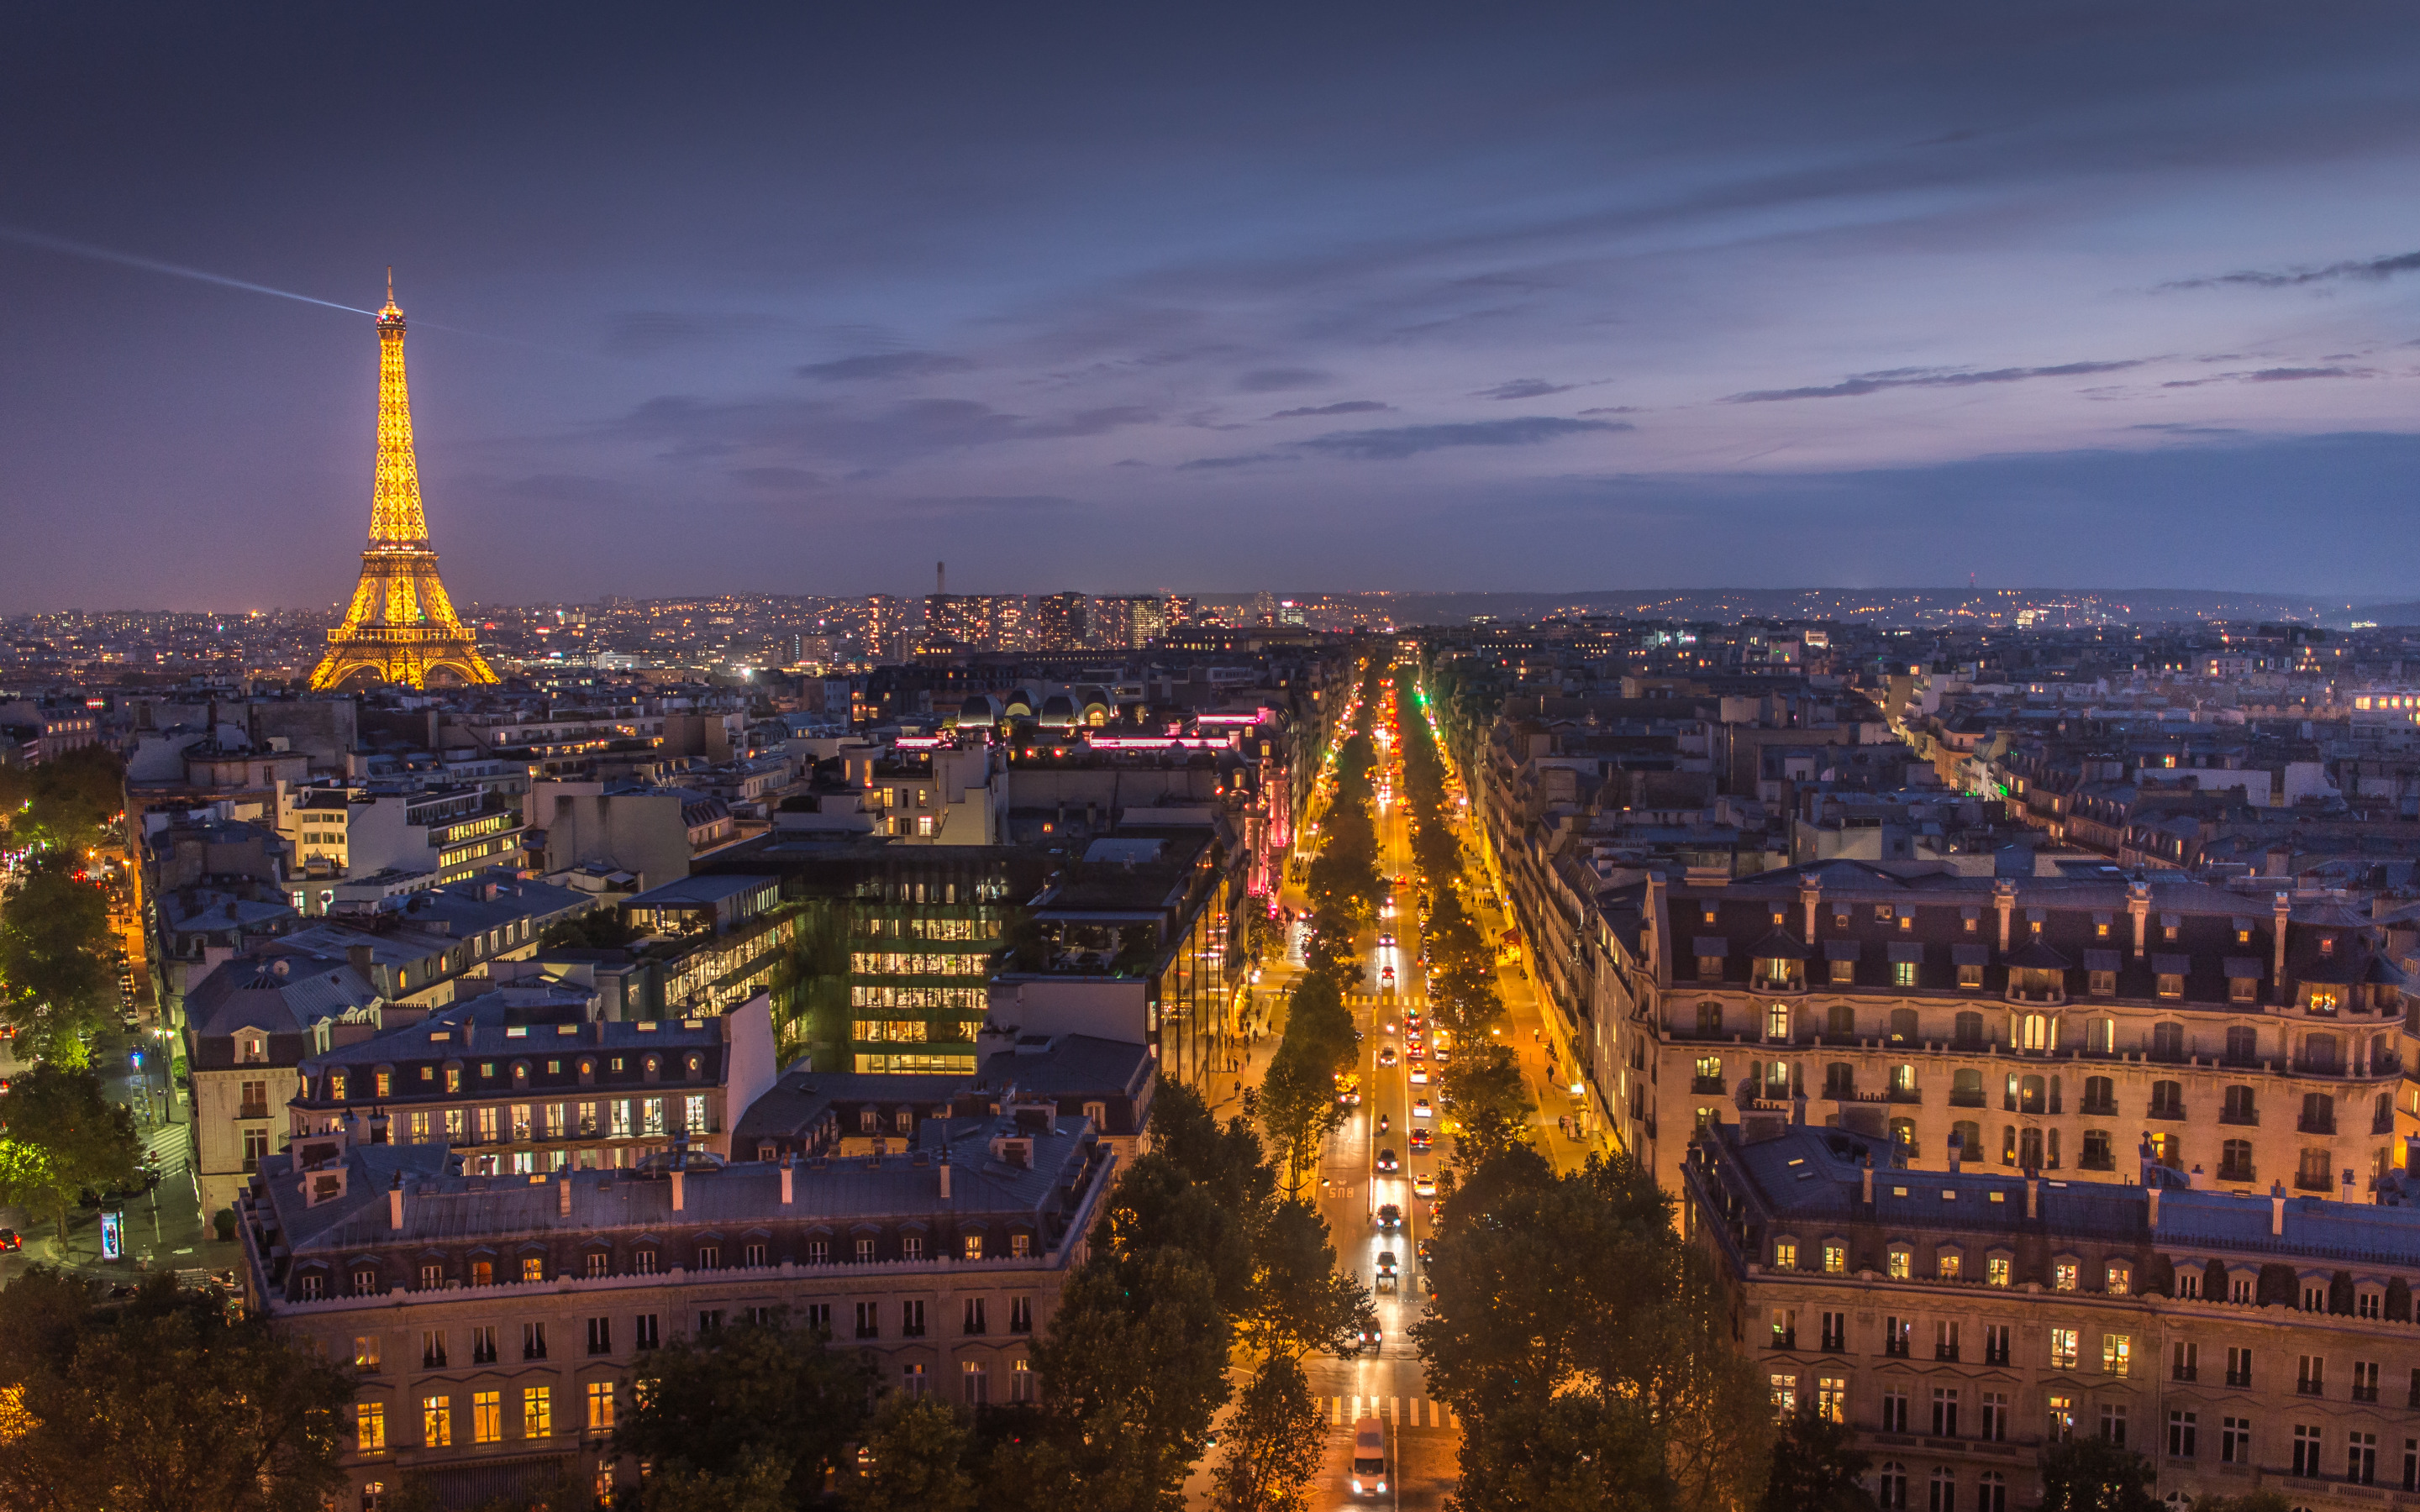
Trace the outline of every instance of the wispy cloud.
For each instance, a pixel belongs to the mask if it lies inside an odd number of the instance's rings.
[[[1237,389],[1249,393],[1266,393],[1311,387],[1327,380],[1329,375],[1317,369],[1287,366],[1264,368],[1246,373],[1237,381]]]
[[[1291,409],[1273,413],[1268,419],[1281,419],[1326,416],[1388,411],[1393,407],[1377,401],[1362,400],[1349,400],[1320,406]]]
[[[785,322],[764,315],[652,311],[633,311],[613,316],[607,328],[604,346],[609,355],[635,358],[652,358],[675,350],[748,335]]]
[[[1528,378],[1512,379],[1475,392],[1472,396],[1495,400],[1517,400],[1540,397],[1571,391],[1575,385],[1552,383],[1541,378]]]
[[[2420,251],[2361,260],[2347,261],[2317,267],[2247,270],[2171,282],[2160,286],[2168,289],[2192,289],[2231,285],[2268,288],[2292,287],[2336,282],[2381,282],[2405,273],[2420,272]]]
[[[2190,389],[2219,383],[2273,383],[2334,378],[2364,378],[2379,376],[2372,369],[2329,365],[2325,366],[2282,366],[2216,375],[2211,378],[2166,381],[2160,386],[2164,389]]]
[[[2039,378],[2081,376],[2127,370],[2144,365],[2142,359],[2107,362],[2082,362],[2038,367],[2011,367],[1988,370],[1902,368],[1855,375],[1834,384],[1786,389],[1751,391],[1728,396],[1729,403],[1755,403],[1863,395],[1901,388],[1948,388],[2016,382]]]
[[[1445,448],[1526,446],[1579,434],[1627,431],[1636,428],[1627,423],[1582,420],[1545,415],[1490,421],[1427,424],[1331,433],[1297,444],[1311,451],[1367,460],[1393,460]]]
[[[893,353],[865,354],[800,366],[798,371],[800,377],[827,382],[881,381],[968,371],[975,365],[966,358],[927,351],[906,351]]]

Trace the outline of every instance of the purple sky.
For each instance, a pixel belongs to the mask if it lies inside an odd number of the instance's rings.
[[[52,8],[17,17],[0,65],[0,608],[298,605],[344,594],[367,524],[375,341],[366,316],[62,251],[64,241],[367,308],[396,266],[431,525],[456,597],[523,600],[706,590],[923,593],[938,557],[966,592],[1950,583],[2226,587],[2409,598],[2420,453],[2419,30],[2401,6],[1665,7],[1165,6],[485,7]]]

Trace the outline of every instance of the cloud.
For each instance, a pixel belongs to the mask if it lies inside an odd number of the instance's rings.
[[[1258,453],[1197,458],[1178,465],[1176,471],[1208,471],[1233,468],[1280,459],[1275,453]]]
[[[798,369],[798,376],[828,382],[881,381],[968,371],[975,365],[969,360],[947,354],[913,350],[894,353],[865,354],[804,365]]]
[[[1836,384],[1778,390],[1751,391],[1727,396],[1728,403],[1753,403],[1861,395],[1899,388],[1948,388],[2023,381],[2035,378],[2077,376],[2126,370],[2143,365],[2141,359],[2111,362],[2083,362],[2039,367],[2016,367],[1979,371],[1932,368],[1904,368],[1856,375]]]
[[[2171,282],[2159,286],[2168,289],[2191,289],[2232,285],[2268,288],[2291,287],[2334,282],[2381,282],[2405,273],[2420,272],[2420,251],[2363,260],[2340,262],[2317,268],[2247,270]]]
[[[756,487],[771,489],[790,489],[820,486],[825,481],[821,475],[806,470],[784,466],[758,466],[732,469],[728,473],[734,479]]]
[[[638,311],[614,316],[606,333],[605,349],[610,356],[648,359],[681,347],[697,346],[755,332],[783,322],[777,317],[755,314],[709,314],[660,311]]]
[[[1255,370],[1245,374],[1237,380],[1237,389],[1249,393],[1265,393],[1310,387],[1327,380],[1328,375],[1319,370],[1300,367],[1273,367]]]
[[[1576,385],[1550,383],[1541,378],[1530,378],[1512,379],[1474,393],[1472,396],[1497,400],[1514,400],[1535,398],[1569,391]]]
[[[675,460],[732,455],[744,451],[768,455],[762,466],[793,459],[816,460],[835,457],[888,465],[952,450],[1025,440],[1088,437],[1157,419],[1156,411],[1133,404],[1103,407],[1034,419],[969,399],[926,397],[868,409],[812,400],[771,398],[717,402],[674,394],[647,401],[631,412],[619,430],[672,443],[662,455]]]
[[[553,503],[575,504],[616,504],[628,501],[631,489],[620,481],[569,473],[539,473],[520,477],[504,485],[505,491],[518,497]]]
[[[1273,413],[1268,419],[1277,419],[1326,416],[1385,411],[1391,410],[1392,407],[1382,402],[1364,400],[1348,400],[1322,406],[1289,409]]]
[[[2160,385],[2164,389],[2183,389],[2226,382],[2264,383],[2342,378],[2364,378],[2377,376],[2375,370],[2331,365],[2327,366],[2282,366],[2251,371],[2222,374],[2211,378],[2187,380],[2170,380]]]
[[[946,516],[965,517],[1011,517],[1073,512],[1092,507],[1077,500],[1052,495],[961,495],[912,497],[892,501],[890,506],[893,512],[930,516]]]
[[[2181,436],[2205,437],[2235,437],[2251,433],[2240,427],[2192,424],[2181,423],[2138,423],[2126,427],[2131,430],[2145,431]]]
[[[1310,450],[1367,460],[1397,460],[1428,451],[1457,447],[1530,445],[1580,433],[1626,431],[1636,428],[1626,423],[1580,420],[1548,416],[1534,416],[1502,420],[1433,424],[1331,433],[1297,444]]]
[[[1608,407],[1585,409],[1577,412],[1583,416],[1616,414],[1627,414],[1639,412],[1637,407],[1625,406]]]

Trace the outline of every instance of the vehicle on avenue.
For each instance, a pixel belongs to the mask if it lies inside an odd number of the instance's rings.
[[[1377,1211],[1376,1221],[1382,1231],[1391,1231],[1402,1228],[1404,1220],[1403,1211],[1398,1204],[1389,1203],[1381,1206]]]
[[[1415,1099],[1412,1111],[1413,1118],[1427,1119],[1433,1117],[1434,1110],[1430,1102],[1426,1095]]]
[[[1426,1086],[1429,1082],[1429,1074],[1426,1066],[1416,1059],[1410,1069],[1409,1081],[1416,1086]]]
[[[1424,1151],[1433,1148],[1433,1134],[1428,1128],[1417,1127],[1411,1131],[1409,1137],[1410,1148],[1416,1151]]]
[[[1378,946],[1383,949],[1392,949],[1396,943],[1393,933],[1382,933],[1378,939]]]
[[[0,1228],[0,1251],[16,1252],[22,1249],[22,1238],[15,1230],[8,1228]]]
[[[1383,1172],[1395,1172],[1401,1167],[1396,1150],[1389,1149],[1381,1149],[1376,1158],[1376,1168]]]
[[[1398,1063],[1397,1053],[1392,1045],[1382,1047],[1378,1054],[1377,1062],[1381,1067],[1392,1067]]]
[[[1424,1172],[1414,1177],[1413,1189],[1416,1196],[1422,1198],[1435,1197],[1437,1190],[1435,1180],[1433,1175]]]

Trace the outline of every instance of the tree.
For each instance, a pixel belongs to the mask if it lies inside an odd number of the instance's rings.
[[[1821,1416],[1810,1408],[1802,1410],[1784,1424],[1776,1443],[1761,1505],[1762,1512],[1874,1512],[1875,1502],[1860,1481],[1870,1465],[1870,1456],[1854,1446],[1855,1433],[1844,1424]]]
[[[1106,1512],[1177,1512],[1188,1469],[1202,1456],[1214,1414],[1230,1394],[1225,1373],[1231,1333],[1218,1310],[1211,1273],[1199,1258],[1173,1248],[1155,1248],[1119,1262],[1097,1257],[1070,1277],[1046,1336],[1036,1342],[1032,1354],[1048,1412],[1044,1452],[1034,1460],[1076,1506]]]
[[[16,1080],[0,1115],[5,1118],[5,1135],[0,1135],[0,1194],[9,1202],[52,1216],[64,1241],[70,1211],[84,1188],[104,1189],[133,1180],[141,1150],[131,1111],[107,1100],[98,1076],[88,1070],[70,1070],[46,1062]]]
[[[2163,1512],[2161,1504],[2149,1489],[2156,1472],[2145,1457],[2102,1438],[2077,1438],[2046,1445],[2040,1461],[2044,1490],[2040,1512]]]
[[[636,937],[636,931],[625,920],[617,906],[601,906],[549,925],[540,936],[540,949],[550,950],[572,949],[611,949],[624,947]]]
[[[106,747],[87,746],[23,770],[22,785],[13,781],[0,791],[0,802],[11,792],[23,795],[7,810],[14,814],[9,828],[18,842],[46,843],[79,859],[101,840],[101,832],[123,810],[124,763]]]
[[[1322,1415],[1296,1360],[1280,1354],[1265,1361],[1245,1390],[1227,1427],[1226,1456],[1213,1473],[1213,1512],[1303,1512],[1309,1505],[1308,1489],[1318,1473],[1324,1451]]]
[[[751,1454],[728,1473],[719,1473],[678,1463],[659,1468],[644,1479],[639,1502],[642,1512],[782,1512],[797,1504],[789,1492],[789,1471],[779,1455],[769,1452]],[[555,1512],[572,1512],[572,1504],[566,1504]],[[519,1505],[497,1512],[522,1512]],[[587,1504],[594,1505],[593,1491]]]
[[[862,1418],[867,1372],[853,1356],[831,1350],[825,1331],[794,1326],[785,1308],[766,1320],[738,1323],[675,1341],[650,1353],[635,1372],[636,1401],[614,1427],[614,1447],[688,1475],[715,1477],[714,1487],[762,1489],[768,1462],[782,1471],[782,1505],[799,1508],[813,1504],[830,1467],[840,1462]]]
[[[1467,1171],[1526,1137],[1533,1104],[1512,1051],[1498,1041],[1487,1039],[1463,1048],[1443,1076],[1443,1089],[1453,1105],[1455,1128],[1454,1165]]]
[[[896,1394],[887,1396],[874,1415],[861,1446],[861,1473],[843,1486],[843,1502],[854,1512],[973,1512],[978,1490],[965,1465],[974,1438],[963,1415],[949,1404],[931,1397]]]
[[[101,887],[79,877],[68,857],[55,856],[40,862],[0,909],[0,1015],[49,1058],[81,1065],[86,1057],[78,1034],[100,1026],[116,989],[104,953],[109,938],[107,897]]]
[[[1250,1300],[1237,1322],[1248,1345],[1270,1355],[1297,1360],[1307,1352],[1342,1353],[1376,1323],[1374,1306],[1368,1288],[1354,1276],[1341,1273],[1327,1221],[1311,1203],[1296,1197],[1275,1203],[1262,1226],[1252,1257],[1254,1271]]]
[[[1729,1297],[1712,1265],[1672,1233],[1668,1197],[1630,1160],[1592,1158],[1584,1170],[1560,1176],[1528,1148],[1513,1144],[1467,1171],[1446,1202],[1428,1271],[1438,1293],[1427,1316],[1411,1329],[1435,1396],[1452,1404],[1466,1422],[1464,1470],[1466,1487],[1518,1487],[1539,1495],[1555,1487],[1597,1485],[1582,1459],[1631,1440],[1633,1413],[1655,1442],[1678,1507],[1713,1508],[1742,1504],[1762,1487],[1773,1423],[1759,1373],[1730,1346]],[[1473,1507],[1512,1502],[1469,1501]]]
[[[316,1512],[344,1483],[337,1435],[354,1390],[354,1375],[284,1339],[261,1318],[229,1323],[224,1297],[215,1291],[182,1292],[163,1274],[124,1304],[95,1308],[82,1281],[37,1267],[0,1292],[0,1399],[14,1411],[14,1431],[0,1433],[0,1504],[29,1512]]]
[[[1590,1391],[1519,1404],[1466,1431],[1459,1483],[1448,1504],[1452,1512],[1597,1512],[1606,1507],[1626,1512],[1667,1512],[1677,1504],[1677,1494],[1654,1425],[1636,1402]]]

